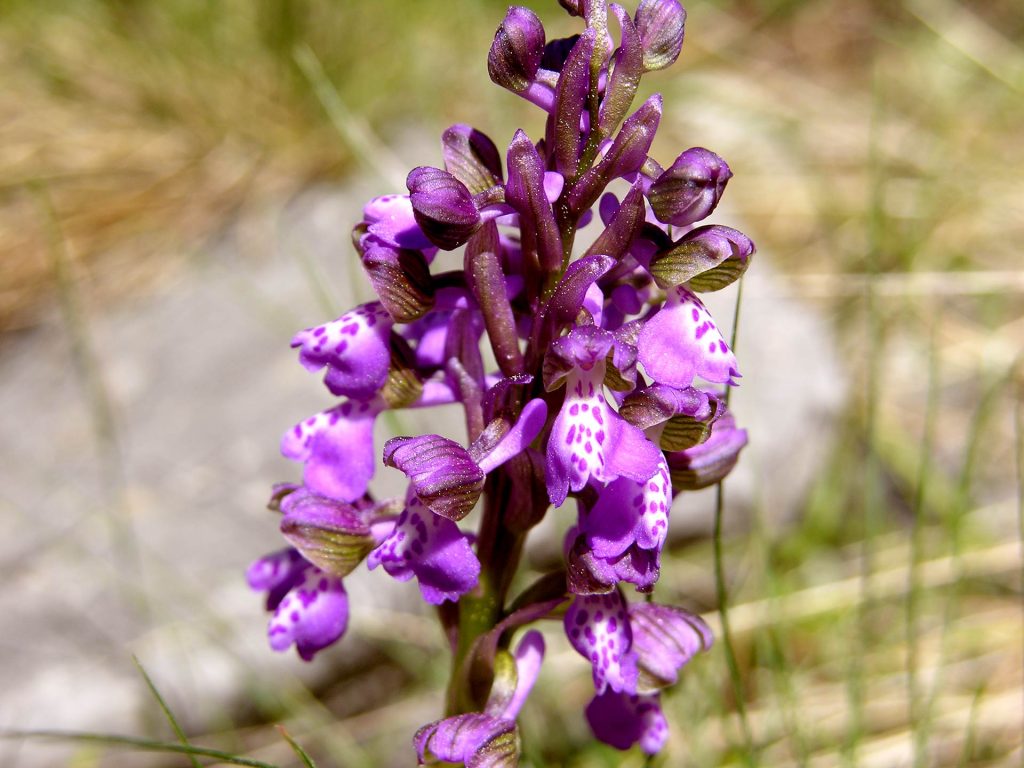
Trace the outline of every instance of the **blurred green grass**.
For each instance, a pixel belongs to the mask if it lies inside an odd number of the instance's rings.
[[[656,149],[663,157],[690,145],[709,145],[728,159],[737,175],[727,197],[742,225],[784,274],[786,290],[816,304],[832,321],[854,386],[829,456],[796,522],[780,530],[760,524],[723,542],[730,581],[732,624],[751,739],[745,738],[721,648],[695,664],[667,701],[674,737],[654,765],[1008,765],[1021,758],[1021,594],[1014,409],[1021,409],[1024,272],[1019,245],[1024,235],[1024,15],[1017,2],[737,0],[689,3],[688,39],[680,63],[646,87],[664,91],[668,109]],[[502,145],[521,121],[537,132],[536,116],[487,81],[484,55],[505,3],[488,0],[377,0],[373,2],[141,0],[5,1],[0,4],[0,306],[0,329],[32,326],[53,290],[43,228],[32,228],[26,183],[45,181],[63,228],[96,296],[143,294],[179,265],[166,251],[217,231],[228,218],[322,180],[342,179],[357,166],[352,144],[340,137],[295,51],[310,50],[353,125],[387,145],[415,131],[435,135],[450,121],[473,122]],[[253,690],[251,711],[196,739],[287,765],[301,764],[267,722],[284,720],[297,740],[325,765],[388,765],[436,702],[444,671],[431,662],[442,646],[383,642],[380,661],[366,679],[344,681],[318,694]],[[643,765],[643,758],[592,745],[579,714],[589,695],[589,678],[554,630],[543,684],[523,716],[527,763],[537,766]],[[718,627],[711,544],[697,541],[669,553],[658,598],[704,610]],[[572,30],[552,0],[534,5],[555,36]],[[91,746],[81,765],[130,764]]]

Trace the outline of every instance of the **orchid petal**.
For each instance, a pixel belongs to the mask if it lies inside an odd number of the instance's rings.
[[[447,600],[454,601],[477,585],[480,572],[480,564],[469,543],[468,537],[462,533],[454,522],[433,513],[410,491],[407,497],[406,506],[391,533],[366,559],[371,570],[380,565],[393,577],[403,582],[417,576],[423,599],[437,606]]]
[[[655,754],[663,748],[668,736],[667,722],[661,709],[659,696],[631,695],[607,691],[594,698],[586,708],[585,713],[588,722],[596,737],[601,741],[620,750],[625,750],[638,743],[646,753]]]
[[[294,644],[299,655],[304,660],[309,661],[319,651],[337,641],[345,632],[348,621],[348,598],[340,578],[331,576],[310,565],[304,572],[301,580],[284,596],[268,626],[268,635],[271,647],[280,653]]]
[[[711,434],[705,442],[681,451],[671,452],[666,456],[673,484],[680,490],[697,490],[715,484],[724,478],[737,463],[739,453],[747,443],[747,430],[737,428],[733,416],[727,412],[711,426]]]
[[[332,393],[364,400],[373,396],[386,383],[390,357],[388,340],[393,321],[390,315],[379,302],[371,302],[357,307],[332,322],[300,331],[292,338],[291,347],[300,347],[299,360],[307,370],[314,371],[327,367],[325,382]]]
[[[430,756],[437,760],[460,764],[464,764],[467,768],[511,768],[518,763],[518,733],[514,721],[476,712],[469,712],[433,722],[421,728],[415,735],[413,741],[420,765],[424,765]]]
[[[288,547],[259,558],[250,565],[246,573],[247,584],[255,591],[267,592],[266,610],[275,610],[289,590],[295,585],[309,564],[295,548]]]
[[[449,127],[442,136],[442,147],[446,170],[462,182],[472,194],[482,192],[502,183],[502,172],[500,155],[493,141],[482,132],[464,124],[456,124]]]
[[[393,194],[374,198],[368,202],[364,208],[364,219],[368,225],[367,232],[378,239],[382,244],[397,248],[420,249],[430,248],[432,244],[420,228],[415,219],[412,205],[409,195]]]
[[[340,578],[349,574],[375,545],[371,530],[361,511],[349,504],[317,495],[302,487],[285,498],[281,504],[283,514],[281,525],[282,534],[307,560],[329,574]]]
[[[517,673],[517,680],[515,692],[506,706],[502,716],[509,720],[515,720],[538,677],[545,653],[545,642],[542,634],[534,629],[525,634],[518,644],[513,655],[515,660]]]
[[[713,383],[731,383],[738,375],[736,359],[704,305],[694,293],[681,285],[669,291],[667,302],[662,309],[645,323],[638,337],[639,359],[650,376],[657,382],[679,388],[689,387],[696,376]]]
[[[702,147],[694,147],[680,154],[673,163],[653,183],[648,193],[651,208],[659,221],[676,226],[685,226],[704,219],[714,211],[732,174],[728,165],[720,156]]]
[[[449,172],[435,168],[423,166],[413,169],[406,178],[416,221],[432,243],[445,250],[451,250],[465,243],[480,224],[480,216],[470,192],[465,185]]]
[[[479,462],[479,467],[485,474],[490,472],[524,451],[537,436],[544,427],[547,416],[547,405],[543,399],[537,398],[531,400],[524,406],[519,418],[515,424]]]
[[[625,603],[620,593],[616,590],[606,595],[577,595],[566,614],[564,620],[565,629],[570,642],[577,651],[592,664],[595,689],[599,694],[608,689],[618,692],[635,692],[637,679],[636,654],[631,650],[632,636]]]
[[[662,457],[659,461],[657,472],[649,480],[638,482],[622,476],[599,491],[598,501],[586,516],[585,528],[588,542],[598,558],[613,558],[619,556],[635,543],[642,549],[662,549],[667,533],[669,508],[672,500],[672,490],[666,463]]]
[[[641,549],[635,544],[628,547],[621,555],[605,558],[598,557],[587,544],[585,535],[578,535],[577,529],[571,529],[567,541],[571,542],[566,554],[567,566],[567,581],[570,592],[579,595],[605,594],[621,582],[632,583],[639,592],[650,592],[660,576],[660,549]]]
[[[484,482],[484,473],[464,447],[453,441],[437,435],[423,435],[416,437],[400,437],[389,440],[384,448],[384,464],[401,470],[410,478],[412,488],[421,501],[435,513],[453,520],[459,520],[471,511],[482,490]]]
[[[633,648],[638,656],[639,678],[638,687],[641,693],[649,693],[677,683],[679,671],[698,653],[709,649],[713,643],[713,636],[709,627],[701,618],[680,608],[651,602],[639,602],[629,605],[629,618],[633,634]]]
[[[368,242],[362,254],[362,264],[381,303],[395,322],[410,323],[424,316],[435,304],[434,287],[425,255],[421,250],[404,249]]]
[[[376,417],[385,407],[381,398],[366,402],[348,401],[297,424],[282,437],[281,452],[288,459],[305,462],[303,481],[309,490],[326,497],[351,502],[362,497],[375,470],[375,453],[373,443],[373,428]]]

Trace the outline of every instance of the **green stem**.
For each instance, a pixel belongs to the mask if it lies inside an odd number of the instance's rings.
[[[921,588],[920,565],[922,558],[924,526],[925,502],[932,464],[931,454],[933,449],[938,407],[939,383],[938,316],[931,319],[932,332],[929,347],[929,371],[925,413],[925,428],[922,440],[920,463],[914,496],[910,538],[910,559],[908,571],[908,586],[905,610],[907,653],[907,685],[908,719],[914,738],[914,768],[922,768],[927,762],[927,726],[924,720],[925,711],[919,668],[919,623]]]
[[[447,699],[447,712],[449,716],[463,712],[482,710],[491,682],[482,683],[471,679],[469,665],[473,664],[472,650],[480,637],[493,629],[502,618],[509,589],[521,555],[525,535],[508,529],[504,517],[509,496],[509,478],[500,469],[489,478],[484,497],[484,510],[477,542],[477,554],[482,566],[478,590],[463,597],[459,604],[459,633],[451,671]]]
[[[716,487],[716,497],[713,538],[714,566],[716,588],[719,614],[722,626],[722,637],[726,660],[745,744],[744,761],[748,766],[756,765],[753,737],[746,710],[745,696],[731,629],[728,608],[728,591],[724,565],[722,542],[724,507],[724,490],[723,481],[719,481]],[[743,283],[742,278],[737,285],[737,294],[734,312],[731,345],[733,351],[737,349],[738,327]],[[724,396],[727,408],[731,397],[731,387],[727,387]]]

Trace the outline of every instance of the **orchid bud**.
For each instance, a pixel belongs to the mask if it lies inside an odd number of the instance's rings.
[[[513,92],[521,92],[527,89],[534,79],[540,66],[545,44],[545,33],[540,19],[531,11],[523,7],[513,6],[508,10],[505,18],[497,30],[488,57],[488,72],[493,82]]]
[[[653,693],[676,683],[679,671],[698,653],[709,649],[714,641],[711,631],[702,619],[680,608],[651,602],[647,603],[634,603],[629,606],[629,619],[633,635],[633,650],[637,653],[638,673],[637,693]]]
[[[465,243],[480,224],[480,215],[466,186],[454,176],[446,171],[429,167],[417,167],[408,175],[407,184],[416,221],[430,241],[444,250],[451,250]]]
[[[638,31],[628,14],[619,4],[611,3],[610,8],[621,26],[622,42],[614,57],[613,66],[599,112],[599,124],[602,136],[609,136],[626,115],[632,103],[643,73],[642,46]]]
[[[731,414],[726,413],[714,423],[710,437],[703,443],[682,451],[668,453],[666,457],[674,489],[678,490],[697,490],[713,485],[726,477],[738,461],[739,452],[747,445],[747,430],[736,428],[734,419]]]
[[[596,202],[611,181],[637,172],[646,160],[662,115],[662,99],[660,94],[653,94],[643,105],[625,120],[619,132],[599,161],[581,177],[569,197],[569,204],[573,211],[581,212],[589,208]]]
[[[524,131],[517,130],[509,147],[507,156],[508,178],[506,189],[506,200],[519,213],[521,224],[529,224],[525,227],[533,236],[541,267],[546,271],[555,271],[560,267],[562,259],[562,241],[551,205],[547,199],[544,187],[545,169],[543,159]]]
[[[714,153],[699,146],[685,151],[677,157],[673,164],[660,175],[651,186],[647,196],[658,221],[675,226],[685,226],[704,219],[714,211],[732,174],[726,162]]]
[[[369,526],[353,505],[316,495],[303,488],[285,497],[281,504],[284,514],[280,526],[283,537],[298,550],[304,558],[325,572],[339,578],[346,576],[357,566],[376,545]]]
[[[718,225],[709,225],[691,231],[668,249],[657,254],[650,261],[649,270],[660,287],[668,288],[687,283],[693,290],[707,292],[718,290],[731,284],[745,272],[755,251],[754,245],[748,237],[734,229]]]
[[[577,41],[568,55],[559,77],[555,103],[554,120],[554,145],[557,170],[564,176],[575,176],[583,137],[580,132],[580,121],[586,104],[589,85],[589,69],[594,47],[595,32],[589,28]]]
[[[467,187],[471,194],[484,192],[502,183],[502,171],[500,154],[492,140],[483,133],[466,124],[455,124],[448,128],[442,136],[442,147],[446,170],[454,176]]]
[[[686,12],[677,0],[641,0],[635,16],[635,22],[642,41],[644,69],[648,71],[663,69],[675,62],[679,55],[683,43],[686,18]]]

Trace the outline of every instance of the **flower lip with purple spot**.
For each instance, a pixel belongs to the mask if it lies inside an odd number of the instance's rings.
[[[708,382],[736,384],[734,379],[739,376],[736,359],[704,305],[693,292],[682,286],[670,290],[666,305],[644,324],[637,341],[639,362],[656,382],[678,388],[689,387],[698,376]]]
[[[330,323],[304,330],[295,335],[291,344],[299,349],[299,361],[311,372],[326,367],[325,384],[333,394],[363,400],[371,399],[386,382],[390,360],[389,339],[392,323],[391,316],[378,301],[358,306]]]
[[[632,636],[625,603],[619,591],[615,590],[605,595],[577,595],[566,614],[564,620],[565,631],[573,648],[591,663],[595,688],[599,694],[608,689],[618,692],[635,693],[638,673],[636,653],[631,649]]]
[[[471,548],[469,538],[450,520],[430,512],[410,489],[405,508],[399,517],[392,532],[368,555],[367,562],[370,570],[382,565],[387,573],[402,582],[417,576],[424,601],[434,605],[457,600],[476,586],[480,572],[480,563]]]

